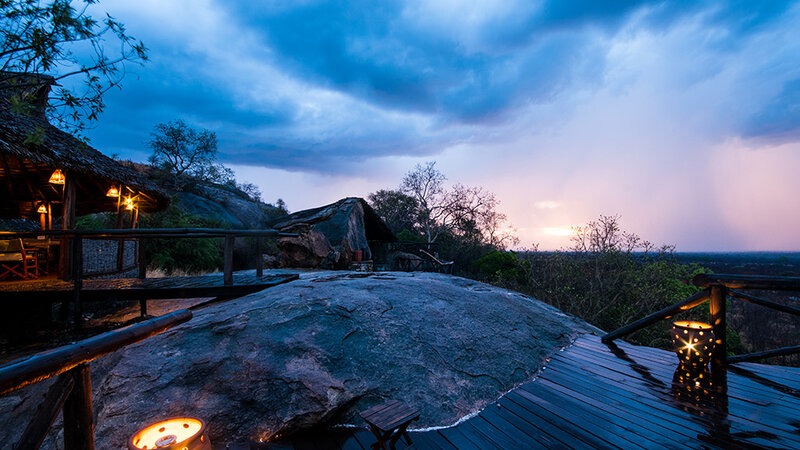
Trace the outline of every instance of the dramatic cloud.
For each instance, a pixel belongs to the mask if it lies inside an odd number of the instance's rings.
[[[601,214],[621,214],[632,229],[653,231],[647,238],[702,248],[800,247],[797,238],[754,239],[748,234],[764,225],[756,220],[749,230],[719,223],[734,208],[733,191],[719,188],[716,167],[737,167],[744,157],[773,187],[752,186],[756,192],[780,193],[780,186],[797,186],[787,171],[768,175],[784,159],[791,168],[800,134],[800,7],[797,2],[472,1],[296,2],[120,0],[98,4],[97,11],[108,11],[151,48],[151,63],[132,69],[123,89],[107,96],[107,111],[90,137],[98,148],[138,160],[146,158],[149,133],[157,123],[177,118],[217,132],[224,161],[261,186],[268,198],[286,197],[286,182],[294,185],[290,208],[312,207],[350,189],[349,195],[366,195],[370,190],[393,186],[415,162],[437,159],[451,180],[482,185],[496,192],[526,243],[539,242],[547,248],[564,244],[563,231]],[[790,224],[800,225],[800,213],[793,210],[786,215]],[[692,219],[715,224],[708,229],[692,226]],[[328,182],[336,189],[321,189]]]

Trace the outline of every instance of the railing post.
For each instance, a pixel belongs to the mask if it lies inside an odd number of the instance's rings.
[[[256,236],[256,258],[257,256],[256,265],[256,275],[259,277],[263,276],[263,264],[262,243],[262,239],[260,236]]]
[[[224,285],[228,286],[233,284],[233,251],[235,240],[234,234],[226,234],[224,242],[224,258],[223,265],[224,281]]]
[[[723,368],[726,364],[727,353],[726,324],[726,308],[727,288],[722,285],[712,285],[710,288],[710,322],[713,327],[715,338],[715,345],[711,362],[712,370],[715,368]]]
[[[74,386],[64,403],[63,412],[64,434],[64,449],[73,449],[94,450],[94,437],[92,403],[92,387],[89,367],[86,362],[71,369],[68,373],[74,377]]]
[[[82,287],[83,264],[82,249],[83,251],[82,238],[80,234],[76,233],[71,241],[70,266],[72,269],[73,293],[73,319],[75,327],[80,327],[83,321],[82,314],[82,308],[80,294]]]

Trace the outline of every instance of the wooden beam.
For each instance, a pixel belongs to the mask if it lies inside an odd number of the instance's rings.
[[[800,277],[787,277],[744,275],[720,274],[698,274],[693,279],[693,283],[699,287],[707,287],[713,285],[719,285],[734,289],[754,289],[773,290],[800,291]]]
[[[101,334],[76,343],[63,346],[56,349],[42,352],[13,362],[0,368],[0,396],[67,371],[79,365],[93,360],[99,357],[123,347],[145,339],[191,319],[192,313],[185,309],[163,315],[153,319],[126,327]]]
[[[741,362],[755,361],[767,358],[800,353],[800,346],[792,346],[790,347],[786,347],[765,351],[727,357],[727,362],[730,364]]]
[[[262,237],[255,237],[256,243],[256,258],[257,256],[256,264],[256,275],[259,277],[263,276],[263,260],[262,241]]]
[[[729,295],[734,298],[747,302],[771,308],[780,311],[800,316],[800,308],[780,304],[775,302],[734,290],[730,290]]]
[[[695,307],[703,303],[709,299],[710,292],[707,288],[682,301],[649,315],[628,325],[622,327],[603,336],[601,340],[606,343],[610,342],[618,338],[625,336],[664,319],[671,317],[679,313]]]
[[[92,401],[92,392],[90,370],[87,363],[83,363],[71,369],[68,373],[74,378],[75,384],[65,402],[63,409],[64,439],[64,448],[73,449],[94,450],[94,435]]]
[[[20,449],[38,449],[46,437],[49,430],[62,408],[75,383],[74,377],[70,374],[61,374],[57,380],[51,385],[43,401],[40,405],[34,417],[27,426],[15,448]]]
[[[235,237],[232,235],[226,235],[224,241],[223,267],[224,281],[224,285],[228,286],[233,284],[233,253],[235,241]]]

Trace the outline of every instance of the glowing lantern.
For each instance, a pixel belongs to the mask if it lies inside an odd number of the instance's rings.
[[[674,349],[682,365],[689,365],[697,367],[705,367],[710,360],[714,346],[714,338],[713,327],[709,324],[700,322],[688,321],[678,321],[673,323],[672,334],[672,340]]]
[[[124,206],[126,210],[133,210],[135,207],[135,205],[132,197],[126,197],[124,200]]]
[[[120,195],[119,189],[117,187],[113,186],[111,187],[110,187],[106,194],[107,198],[108,197],[118,198]]]
[[[46,214],[47,212],[47,208],[45,204],[43,203],[38,206],[37,213],[42,214]]]
[[[60,169],[56,169],[52,174],[49,180],[49,183],[54,184],[65,184],[65,176],[61,170]]]
[[[133,435],[128,442],[128,450],[162,449],[211,450],[211,444],[206,434],[206,427],[203,421],[195,418],[183,417],[176,417],[157,422],[142,429]]]

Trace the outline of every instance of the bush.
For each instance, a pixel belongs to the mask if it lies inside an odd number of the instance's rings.
[[[218,270],[222,264],[222,240],[218,238],[174,238],[170,239],[145,239],[145,248],[148,267],[159,268],[169,275],[178,270],[190,273],[200,273]],[[173,201],[168,209],[162,212],[147,214],[141,214],[140,219],[141,228],[230,228],[227,224],[221,221],[200,216],[188,214],[176,206],[177,201]]]
[[[522,259],[514,252],[503,252],[496,250],[492,250],[487,253],[473,262],[473,269],[479,276],[481,280],[504,287],[520,290],[530,286],[531,266],[529,261]]]

